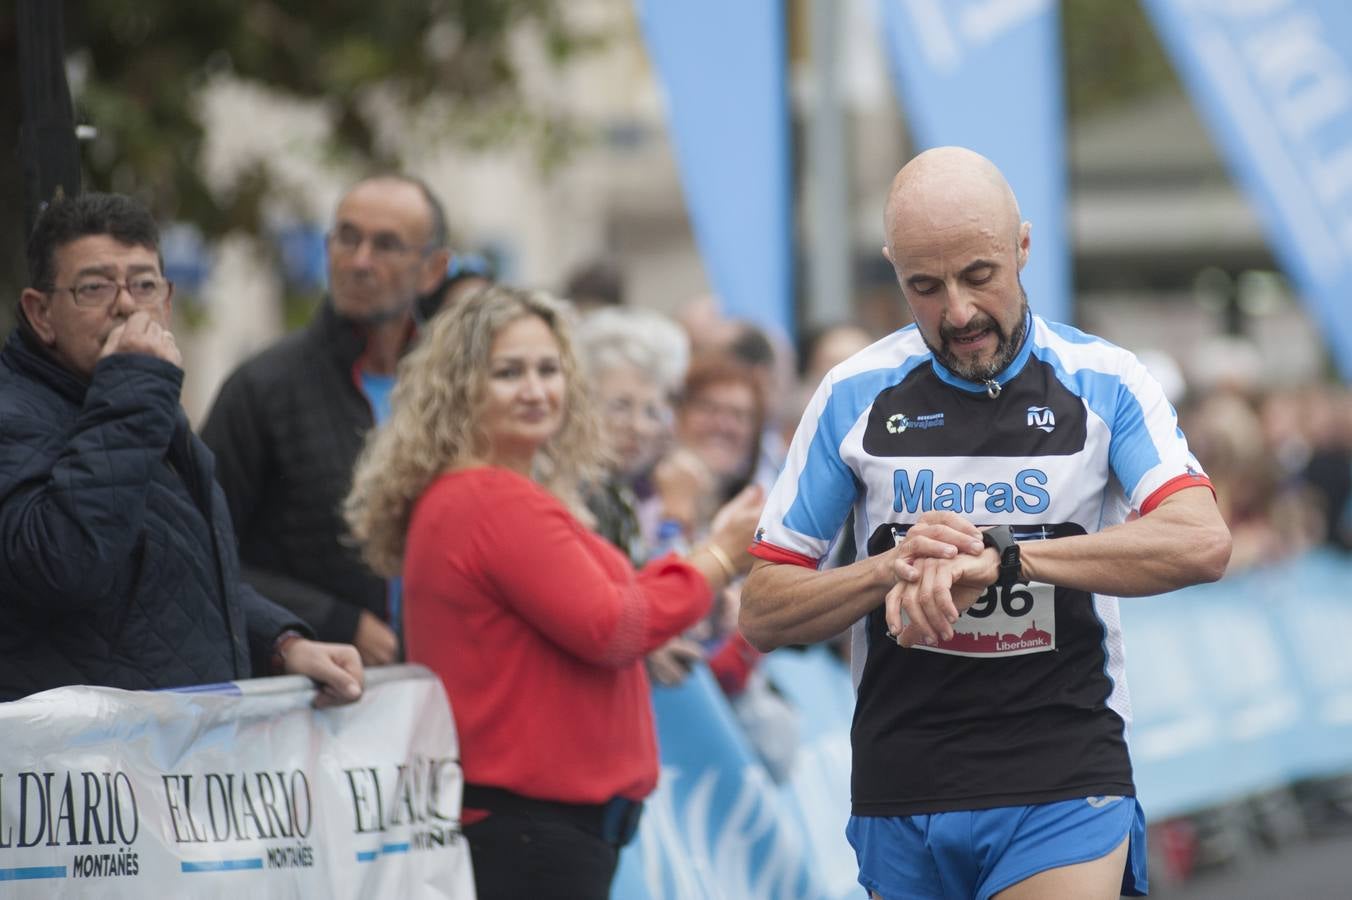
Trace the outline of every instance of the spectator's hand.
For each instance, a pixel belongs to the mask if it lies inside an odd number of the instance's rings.
[[[359,653],[362,663],[367,666],[387,665],[396,661],[398,652],[398,638],[394,631],[384,622],[367,610],[362,610],[359,615],[357,628],[353,638],[353,644]]]
[[[960,553],[980,555],[983,548],[981,532],[975,525],[956,513],[943,511],[931,511],[923,514],[907,532],[905,537],[893,552],[893,573],[898,582],[914,582],[920,580],[920,571],[915,565],[916,560],[924,558],[954,558]]]
[[[134,313],[111,331],[105,340],[100,355],[100,359],[116,353],[141,353],[159,358],[182,369],[182,358],[172,333],[161,325],[144,309]]]
[[[889,631],[903,647],[953,638],[953,625],[964,611],[979,599],[998,575],[998,563],[984,557],[963,554],[952,558],[924,558],[914,562],[920,576],[916,581],[900,581],[885,596],[885,620]],[[903,609],[909,620],[904,627],[901,614]]]
[[[317,682],[321,689],[313,704],[320,708],[353,702],[362,696],[364,681],[364,671],[359,655],[353,646],[345,644],[325,643],[300,638],[287,642],[282,651],[283,669],[286,673],[306,676]]]
[[[713,519],[710,541],[725,552],[739,575],[746,575],[754,560],[749,551],[765,502],[764,490],[753,483],[745,488],[718,510]]]
[[[679,522],[688,539],[702,520],[702,513],[713,506],[710,501],[717,481],[706,464],[689,450],[677,447],[660,460],[653,471],[654,485],[661,502],[663,518]]]
[[[673,686],[681,683],[688,675],[692,667],[703,658],[704,654],[699,644],[678,636],[648,655],[646,659],[649,674],[652,679],[665,686]]]

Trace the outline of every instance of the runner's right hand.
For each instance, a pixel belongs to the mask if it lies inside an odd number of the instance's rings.
[[[893,552],[893,574],[899,583],[919,581],[920,571],[915,564],[916,560],[924,558],[952,558],[961,553],[978,556],[983,548],[981,531],[969,521],[956,513],[943,511],[931,511],[923,514],[907,532],[905,537]]]

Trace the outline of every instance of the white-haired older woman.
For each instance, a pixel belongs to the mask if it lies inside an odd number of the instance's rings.
[[[596,530],[626,553],[637,565],[647,560],[655,541],[662,498],[648,495],[657,487],[648,477],[670,440],[673,415],[671,399],[682,386],[689,358],[689,342],[683,330],[671,320],[654,311],[630,308],[603,308],[584,317],[577,328],[577,353],[589,380],[600,419],[602,442],[606,449],[607,472],[599,482],[590,486],[585,500],[596,519]]]
[[[347,519],[369,562],[382,574],[404,574],[408,658],[435,670],[447,688],[461,743],[461,759],[466,781],[464,822],[480,898],[606,898],[621,843],[628,837],[641,800],[657,785],[658,757],[643,657],[706,613],[712,593],[747,565],[756,509],[750,505],[684,558],[669,554],[636,571],[624,555],[587,528],[576,485],[596,472],[601,453],[586,390],[573,361],[566,305],[543,294],[493,285],[439,317],[399,367],[391,418],[369,438],[346,505]]]

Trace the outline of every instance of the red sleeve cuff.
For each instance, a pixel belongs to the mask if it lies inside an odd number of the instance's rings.
[[[735,632],[709,660],[708,664],[726,696],[733,697],[741,693],[745,688],[751,673],[763,655],[749,644],[740,632]]]
[[[818,568],[818,560],[796,552],[774,545],[762,539],[755,541],[747,550],[753,556],[774,563],[791,564],[813,569]]]
[[[1207,476],[1200,473],[1189,472],[1169,480],[1154,491],[1143,503],[1141,509],[1141,515],[1147,514],[1157,507],[1164,499],[1181,490],[1192,487],[1203,486],[1209,489],[1215,497],[1215,490]]]

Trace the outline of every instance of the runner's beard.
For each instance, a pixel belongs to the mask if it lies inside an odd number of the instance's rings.
[[[940,324],[940,347],[935,347],[928,339],[924,339],[926,345],[944,366],[959,377],[972,382],[984,382],[993,378],[1006,368],[1018,353],[1026,334],[1028,306],[1026,294],[1020,281],[1020,308],[1017,322],[1011,334],[1006,334],[995,319],[983,313],[961,330],[953,328],[945,323]],[[997,347],[991,357],[984,362],[978,359],[963,359],[953,352],[950,343],[957,334],[989,327],[998,339]]]

